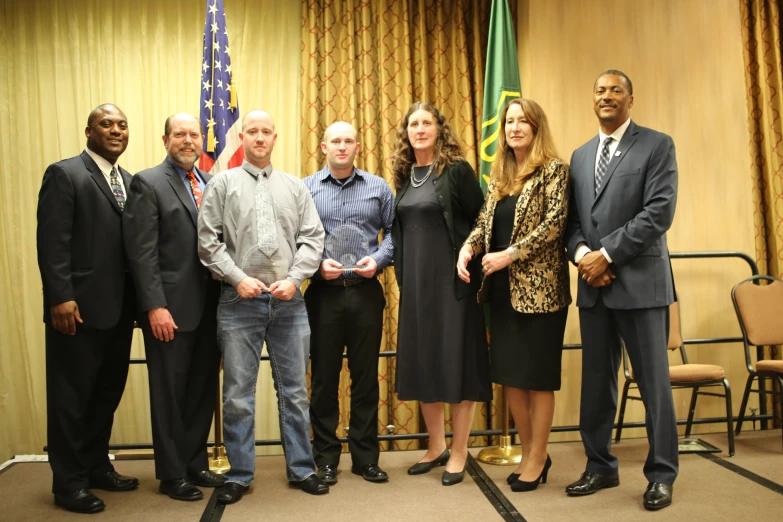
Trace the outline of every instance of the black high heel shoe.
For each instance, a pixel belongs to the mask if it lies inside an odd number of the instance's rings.
[[[547,454],[547,459],[544,467],[540,475],[535,481],[529,482],[517,479],[510,485],[513,492],[523,492],[535,490],[538,487],[539,483],[546,483],[549,470],[552,464],[551,458]]]
[[[416,463],[408,469],[408,475],[418,475],[427,473],[436,467],[444,465],[447,463],[450,457],[450,452],[448,448],[445,451],[433,461]]]
[[[520,475],[519,473],[511,473],[507,478],[507,484],[510,485],[514,482],[519,479]]]

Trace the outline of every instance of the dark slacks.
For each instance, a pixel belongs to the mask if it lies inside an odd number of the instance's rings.
[[[81,327],[77,324],[76,334],[72,336],[62,334],[46,323],[47,438],[49,461],[53,474],[53,494],[66,494],[89,487],[89,477],[115,470],[107,456],[114,415],[123,394],[128,373],[133,329],[133,292],[126,287],[126,297],[120,319],[112,329],[101,330]]]
[[[351,379],[351,407],[348,437],[353,466],[377,464],[379,455],[378,435],[378,403],[379,399],[378,366],[385,302],[382,286],[375,278],[361,284],[345,287],[315,282],[306,290],[305,297],[311,331],[311,347],[312,395],[310,405],[310,415],[314,436],[313,453],[317,466],[338,465],[342,448],[336,433],[340,415],[338,393],[343,352],[347,347],[348,363]]]
[[[214,412],[219,369],[220,354],[217,343],[215,306],[207,306],[198,328],[190,332],[175,332],[173,341],[163,342],[154,338],[146,318],[142,320],[149,379],[152,428],[156,475],[159,480],[171,480],[185,477],[188,472],[194,473],[208,469],[208,458],[206,446]]]
[[[643,470],[648,481],[673,484],[678,472],[678,436],[670,382],[667,350],[669,322],[668,307],[661,307],[631,310],[608,309],[600,298],[593,308],[579,308],[582,343],[582,374],[580,420],[580,431],[588,460],[585,471],[614,476],[618,474],[618,460],[610,452],[613,424],[616,416],[618,392],[618,374],[621,358],[621,336],[625,343],[646,411],[646,428],[650,448]]]

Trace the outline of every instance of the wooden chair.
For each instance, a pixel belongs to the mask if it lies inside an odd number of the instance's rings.
[[[758,378],[760,383],[764,379],[778,382],[778,390],[783,404],[783,360],[759,360],[753,365],[750,349],[750,345],[758,347],[783,344],[783,281],[773,277],[764,275],[757,275],[740,282],[732,289],[731,296],[743,335],[746,365],[749,373],[740,409],[736,430],[736,435],[740,434],[750,392],[759,393],[759,389],[752,389],[752,382]],[[762,280],[769,283],[763,286],[758,284]]]
[[[669,306],[670,320],[668,350],[679,350],[683,364],[670,366],[670,381],[673,389],[692,389],[691,398],[685,433],[685,437],[689,437],[692,427],[697,399],[699,395],[704,395],[720,397],[725,399],[729,445],[729,456],[733,456],[735,451],[732,407],[730,386],[723,367],[715,365],[689,363],[685,347],[682,339],[679,302],[674,302]],[[615,442],[620,442],[627,400],[641,400],[641,396],[630,396],[629,392],[631,388],[638,389],[638,385],[631,367],[625,346],[623,344],[623,365],[625,378],[616,433]],[[722,386],[725,393],[708,392],[700,389]]]

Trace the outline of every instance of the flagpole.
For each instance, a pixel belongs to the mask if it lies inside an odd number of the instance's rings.
[[[209,470],[218,474],[225,474],[230,468],[222,438],[222,414],[221,406],[222,408],[221,386],[220,379],[217,380],[216,388],[214,422],[215,443],[212,449],[212,456],[209,460]],[[220,366],[222,370],[222,358]]]
[[[487,194],[492,164],[495,160],[499,133],[503,131],[504,127],[500,117],[502,110],[508,100],[521,96],[521,90],[515,33],[507,0],[493,0],[491,8],[485,73],[481,139],[479,150],[479,179],[483,192]],[[512,438],[509,434],[509,413],[505,388],[501,386],[500,416],[502,430],[498,446],[485,448],[479,453],[478,460],[485,463],[503,465],[519,464],[522,457],[521,449],[512,447]]]

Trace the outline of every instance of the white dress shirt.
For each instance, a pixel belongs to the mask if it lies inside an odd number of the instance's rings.
[[[104,158],[87,148],[85,148],[85,152],[93,159],[101,171],[111,190],[111,183],[110,178],[112,169],[116,167],[117,169],[117,177],[123,193],[127,195],[121,174],[120,173],[118,164],[113,165]]]

